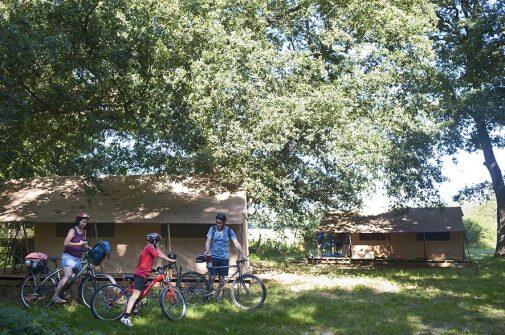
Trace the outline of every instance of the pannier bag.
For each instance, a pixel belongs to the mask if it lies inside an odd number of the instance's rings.
[[[89,262],[94,265],[96,266],[100,265],[107,255],[108,258],[110,254],[110,245],[108,241],[100,241],[96,244],[95,244],[89,253]]]
[[[28,254],[25,258],[25,264],[29,273],[32,274],[44,273],[48,273],[49,271],[48,263],[47,258],[48,258],[46,254],[39,252],[35,252]]]

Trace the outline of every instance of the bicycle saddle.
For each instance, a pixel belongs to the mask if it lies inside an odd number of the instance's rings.
[[[128,280],[133,281],[134,279],[134,274],[123,274],[123,278],[124,280]]]

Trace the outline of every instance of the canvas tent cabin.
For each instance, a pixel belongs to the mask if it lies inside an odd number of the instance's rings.
[[[412,260],[444,261],[449,260],[465,260],[465,238],[462,218],[463,214],[460,207],[447,207],[443,208],[412,208],[400,211],[391,211],[376,215],[360,215],[356,213],[328,212],[325,216],[318,230],[318,243],[320,247],[322,257],[349,258],[354,260],[365,259]]]
[[[175,180],[165,176],[110,176],[100,178],[93,184],[81,177],[51,177],[28,180],[14,180],[4,183],[0,189],[0,224],[20,225],[24,224],[34,228],[33,249],[51,255],[61,255],[64,238],[71,227],[78,211],[85,210],[89,213],[91,222],[95,222],[98,239],[108,240],[111,245],[111,257],[103,263],[103,270],[112,273],[131,273],[138,262],[138,256],[146,242],[145,235],[149,232],[158,232],[163,236],[162,249],[177,252],[178,262],[185,270],[196,269],[195,256],[205,251],[205,240],[208,229],[215,221],[215,213],[222,212],[228,216],[228,223],[235,231],[239,241],[247,252],[248,248],[247,237],[246,196],[244,191],[239,189],[232,192],[221,190],[213,193],[212,178],[190,178]],[[94,228],[91,224],[87,233],[91,244],[96,241]],[[232,261],[236,256],[235,247],[230,247]]]

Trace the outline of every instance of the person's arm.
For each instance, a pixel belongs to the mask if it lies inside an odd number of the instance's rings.
[[[71,242],[72,238],[75,236],[75,232],[74,229],[70,229],[64,241],[64,246],[69,246],[78,247],[82,246],[86,244],[86,242],[82,241],[75,243],[77,242]]]
[[[150,251],[152,257],[157,257],[168,262],[173,263],[177,261],[168,257],[163,253],[159,250],[153,246],[149,249],[149,253]]]
[[[212,240],[212,230],[213,228],[211,227],[208,232],[207,235],[207,239],[205,245],[206,250],[205,253],[207,254],[211,254],[210,251],[211,244]]]
[[[239,252],[242,257],[242,258],[247,259],[247,255],[244,252],[241,246],[241,245],[236,238],[231,240],[233,241],[233,242],[236,248]]]
[[[206,252],[206,254],[210,254],[211,239],[212,238],[208,237],[205,244]]]
[[[177,262],[175,261],[177,260],[170,258],[160,251],[159,250],[158,258],[162,259],[171,263]]]

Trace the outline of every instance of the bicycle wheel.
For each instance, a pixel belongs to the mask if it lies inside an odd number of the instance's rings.
[[[261,279],[251,274],[246,274],[234,280],[231,286],[230,291],[232,298],[233,303],[240,308],[244,310],[250,310],[258,308],[262,306],[266,298],[266,289]]]
[[[194,306],[200,304],[208,299],[207,294],[211,291],[211,286],[205,276],[197,272],[191,271],[192,272],[187,272],[181,275],[176,284],[176,287],[181,291],[185,298],[186,302],[189,306]]]
[[[85,306],[89,308],[90,306],[91,299],[95,291],[100,287],[106,285],[113,284],[117,284],[113,277],[107,274],[103,273],[95,273],[94,281],[91,276],[87,276],[83,278],[79,287],[79,296],[80,300]]]
[[[48,277],[33,275],[28,275],[24,280],[21,286],[20,292],[20,296],[22,304],[26,307],[36,306],[41,307],[46,307],[52,304],[52,297],[56,288],[58,281],[52,276]]]
[[[91,301],[91,311],[95,318],[103,320],[118,320],[126,310],[128,300],[128,296],[123,288],[114,284],[109,284],[111,285],[100,286],[93,295]]]
[[[169,286],[167,286],[161,291],[159,299],[161,309],[164,316],[171,320],[179,320],[185,317],[187,309],[186,301],[183,295],[180,290],[170,284]]]

